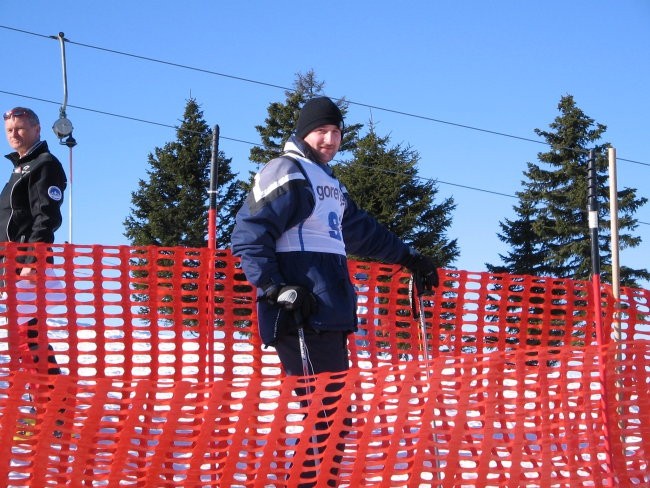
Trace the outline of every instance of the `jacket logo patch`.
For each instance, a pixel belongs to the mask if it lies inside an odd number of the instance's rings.
[[[61,189],[56,186],[50,186],[47,191],[48,195],[52,200],[56,201],[60,201],[63,197],[63,193]]]

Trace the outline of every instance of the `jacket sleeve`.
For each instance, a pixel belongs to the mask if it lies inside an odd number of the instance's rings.
[[[346,208],[343,218],[343,234],[347,253],[368,258],[376,259],[395,264],[403,264],[405,260],[410,254],[410,247],[369,214],[358,206],[346,191]]]
[[[276,242],[283,232],[304,220],[314,208],[314,197],[309,183],[293,161],[285,158],[279,158],[268,162],[255,177],[252,187],[243,206],[238,211],[231,239],[233,254],[240,257],[242,267],[248,281],[257,287],[263,289],[272,284],[279,284],[285,282],[275,254]]]
[[[63,168],[58,160],[48,158],[32,170],[28,187],[30,204],[33,222],[30,235],[25,237],[27,242],[54,242],[54,233],[61,225],[62,221],[61,206],[63,202],[63,196],[66,186],[66,178]]]

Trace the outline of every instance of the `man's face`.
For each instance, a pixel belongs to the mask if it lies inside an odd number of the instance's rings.
[[[334,158],[340,147],[342,136],[341,131],[337,125],[324,125],[317,128],[304,137],[304,140],[311,149],[318,161],[323,164],[327,164]]]
[[[36,124],[32,125],[28,117],[24,115],[22,116],[13,116],[5,120],[5,126],[6,136],[9,144],[21,157],[25,155],[28,150],[40,139],[40,125]]]

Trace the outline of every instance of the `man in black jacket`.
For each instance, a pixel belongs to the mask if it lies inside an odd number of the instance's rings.
[[[0,242],[17,242],[24,243],[43,242],[50,243],[54,242],[54,234],[62,222],[61,207],[67,182],[64,170],[58,159],[49,152],[47,142],[40,140],[40,123],[37,115],[29,108],[17,107],[3,114],[7,141],[15,151],[5,156],[13,163],[13,170],[7,183],[0,194]],[[38,335],[36,318],[25,318],[26,326],[18,330],[26,339],[29,350],[35,351],[38,347],[37,339]],[[20,266],[15,267],[15,272],[26,279],[37,273],[35,258],[30,256],[21,257]],[[50,375],[61,373],[52,354],[48,359],[49,367],[47,371]],[[3,259],[2,273],[13,272],[6,269],[7,262]],[[44,263],[38,263],[39,269],[44,270]],[[6,298],[6,291],[2,289],[2,295]],[[34,361],[38,362],[38,357],[34,356]],[[2,281],[2,288],[6,284]]]

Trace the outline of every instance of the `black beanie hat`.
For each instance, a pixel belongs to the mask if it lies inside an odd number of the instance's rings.
[[[309,100],[305,103],[301,110],[296,127],[296,136],[302,139],[313,130],[320,126],[330,124],[335,125],[343,131],[344,126],[342,113],[336,104],[332,100],[327,97],[318,97]]]

